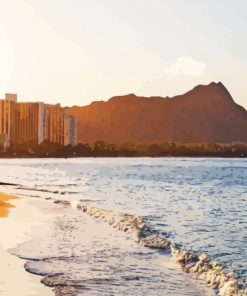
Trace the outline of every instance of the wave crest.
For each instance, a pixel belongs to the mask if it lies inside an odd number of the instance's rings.
[[[217,289],[220,296],[246,296],[246,290],[241,288],[234,273],[226,273],[221,265],[215,262],[211,262],[207,255],[203,254],[198,256],[186,250],[181,249],[169,240],[160,236],[148,226],[148,223],[144,217],[119,212],[111,210],[107,210],[102,208],[90,206],[81,202],[77,202],[76,207],[74,203],[72,208],[76,208],[93,217],[106,222],[110,225],[118,230],[131,234],[135,241],[146,247],[164,250],[171,253],[175,260],[182,266],[183,270],[201,279],[204,279],[208,285],[215,289]]]

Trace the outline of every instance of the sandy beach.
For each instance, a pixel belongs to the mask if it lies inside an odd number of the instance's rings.
[[[18,197],[16,196],[3,193],[0,193],[0,216],[1,218],[6,217],[10,214],[9,213],[10,209],[15,207],[12,203],[8,202],[15,199],[18,199]]]
[[[54,294],[51,289],[41,284],[40,281],[41,277],[29,273],[25,271],[24,266],[25,261],[9,253],[8,250],[15,247],[20,243],[28,239],[28,233],[30,232],[33,225],[41,223],[41,213],[25,199],[3,193],[0,193],[0,231],[1,235],[0,248],[0,260],[1,264],[0,273],[0,294],[4,296],[18,295],[21,296],[39,296],[44,295],[49,296]]]
[[[73,258],[79,251],[78,247],[83,248],[86,255],[85,260],[80,263],[80,275],[77,280],[82,279],[84,283],[94,281],[94,284],[89,284],[91,291],[87,290],[87,295],[92,295],[101,288],[103,277],[103,270],[114,282],[118,277],[112,274],[108,274],[110,270],[118,266],[115,256],[110,256],[106,268],[102,270],[101,253],[107,250],[116,250],[120,247],[118,256],[123,256],[121,264],[130,272],[129,265],[138,266],[143,270],[150,269],[152,273],[156,273],[157,279],[163,276],[159,273],[164,273],[170,280],[164,285],[173,291],[175,295],[179,295],[179,286],[184,286],[186,290],[191,291],[192,295],[205,295],[210,296],[215,295],[213,291],[205,289],[202,284],[193,280],[182,272],[177,266],[174,260],[169,255],[159,254],[152,251],[135,243],[132,239],[128,239],[128,235],[124,235],[120,232],[112,229],[106,222],[100,222],[87,215],[82,215],[82,212],[57,204],[51,203],[43,199],[28,197],[17,198],[13,195],[1,194],[1,198],[4,203],[10,204],[8,214],[0,219],[0,230],[2,237],[0,248],[0,259],[1,263],[0,280],[0,294],[6,296],[14,295],[33,296],[54,295],[53,289],[48,287],[39,282],[43,277],[27,272],[24,268],[24,264],[26,263],[29,256],[37,256],[35,249],[40,250],[52,251],[52,253],[47,256],[52,258],[54,250],[58,249],[66,258],[66,252],[70,253],[71,266],[73,266]],[[54,240],[54,230],[52,224],[47,223],[53,214],[61,219],[58,225],[62,232],[56,230],[55,241]],[[76,240],[76,244],[65,252],[60,249],[60,246],[71,241],[74,236]],[[153,258],[150,262],[145,260],[136,261],[136,255],[131,258],[136,252],[141,253]],[[15,248],[23,243],[27,246],[16,256],[11,254]],[[69,295],[63,286],[54,288],[62,295]],[[78,233],[77,227],[71,225],[73,218],[79,219],[80,230]],[[29,268],[33,266],[35,271],[35,261],[27,264]],[[179,277],[181,282],[176,289],[175,284]],[[53,284],[53,279],[48,277],[48,281]],[[39,261],[43,266],[47,266],[45,262]],[[55,277],[54,280],[59,282],[60,278]],[[24,256],[26,259],[21,259],[17,256]],[[75,236],[70,232],[76,230]],[[133,276],[138,273],[135,268]],[[112,286],[104,286],[109,289]],[[66,278],[63,283],[67,283]],[[89,263],[94,257],[93,262]]]

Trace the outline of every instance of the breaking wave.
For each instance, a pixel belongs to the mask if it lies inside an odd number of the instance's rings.
[[[196,276],[204,279],[208,285],[219,291],[219,295],[224,296],[242,296],[247,294],[243,287],[243,283],[238,283],[235,273],[225,273],[223,266],[215,262],[211,262],[206,254],[196,255],[190,252],[179,248],[176,244],[171,242],[169,239],[159,236],[149,227],[147,222],[143,217],[117,212],[96,207],[91,207],[77,202],[76,208],[86,213],[95,218],[103,220],[113,227],[124,232],[130,233],[136,242],[148,248],[155,248],[168,251],[175,258],[176,262],[180,264],[183,270]],[[75,207],[74,203],[73,207]]]

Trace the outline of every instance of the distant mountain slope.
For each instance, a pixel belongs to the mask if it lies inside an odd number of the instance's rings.
[[[109,143],[119,144],[128,142],[137,143],[153,143],[173,141],[186,142],[221,142],[242,141],[247,142],[247,111],[242,107],[236,104],[227,90],[221,82],[217,83],[212,82],[208,85],[199,85],[187,93],[172,98],[152,97],[148,98],[144,97],[139,97],[133,94],[113,97],[106,102],[101,101],[91,103],[90,105],[82,107],[75,106],[71,107],[71,111],[78,121],[78,142],[87,143],[92,143],[98,140],[102,140]]]

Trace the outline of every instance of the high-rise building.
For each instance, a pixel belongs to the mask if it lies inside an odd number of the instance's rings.
[[[17,120],[18,124],[17,133],[15,144],[40,144],[43,142],[44,124],[44,103],[31,103],[18,103],[17,108]]]
[[[0,132],[4,147],[8,147],[13,144],[15,143],[16,137],[16,132],[17,124],[16,120],[17,104],[17,96],[16,94],[12,94],[6,93],[5,95],[5,99],[1,100],[0,101]]]
[[[9,147],[10,145],[33,144],[40,144],[44,142],[55,143],[62,145],[70,145],[75,146],[77,143],[77,123],[75,118],[70,113],[69,108],[61,108],[60,104],[54,105],[50,105],[38,102],[17,103],[17,95],[13,94],[6,94],[4,99],[0,101],[0,146]]]
[[[64,146],[70,145],[72,146],[76,146],[77,144],[77,122],[75,118],[70,113],[70,111],[67,107],[64,111]]]
[[[62,145],[64,145],[64,112],[60,105],[60,104],[55,105],[51,105],[45,104],[44,113],[44,141],[48,142],[55,143]]]
[[[38,103],[39,105],[39,112],[38,116],[39,120],[38,121],[38,144],[41,144],[44,140],[44,129],[45,125],[44,118],[44,112],[45,108],[44,110],[45,104],[43,103]]]

